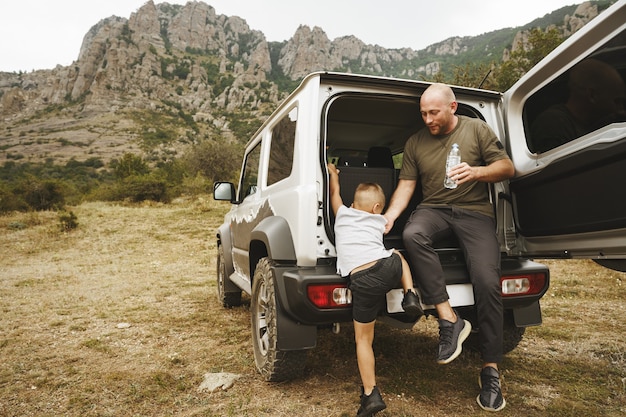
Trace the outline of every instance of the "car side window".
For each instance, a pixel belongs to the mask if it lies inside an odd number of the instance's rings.
[[[239,191],[239,200],[241,201],[246,197],[257,192],[258,174],[260,157],[261,145],[261,141],[246,155],[246,158],[241,184]]]
[[[271,137],[271,144],[268,168],[268,172],[267,185],[270,185],[288,177],[292,171],[295,142],[295,138],[298,110],[296,106],[273,127]]]
[[[524,107],[524,123],[529,149],[536,153],[545,152],[613,123],[626,122],[625,106],[626,100],[626,30],[621,33],[579,62],[565,73],[535,93],[527,101]]]

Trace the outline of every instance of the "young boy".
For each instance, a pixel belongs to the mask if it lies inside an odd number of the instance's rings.
[[[360,406],[356,417],[365,417],[387,408],[376,385],[375,374],[375,359],[372,345],[376,318],[385,305],[385,294],[401,282],[405,294],[402,303],[403,310],[417,318],[423,315],[418,296],[413,288],[413,281],[408,263],[398,251],[385,249],[383,242],[383,236],[386,220],[381,214],[385,204],[384,192],[378,184],[370,183],[360,183],[355,192],[353,205],[349,208],[345,206],[340,195],[339,172],[333,164],[328,164],[331,206],[335,215],[335,244],[337,252],[337,270],[340,275],[348,277],[353,303],[353,317],[358,367],[363,385]]]

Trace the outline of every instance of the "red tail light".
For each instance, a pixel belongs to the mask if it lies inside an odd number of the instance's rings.
[[[544,288],[546,283],[546,275],[543,273],[511,276],[505,276],[501,277],[501,292],[503,297],[526,295],[533,295],[540,294]]]
[[[351,305],[351,293],[345,284],[322,284],[318,285],[309,285],[307,288],[307,294],[310,301],[317,307],[322,309],[326,308],[347,307]]]

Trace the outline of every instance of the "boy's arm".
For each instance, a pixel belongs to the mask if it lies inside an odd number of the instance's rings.
[[[329,174],[329,188],[330,200],[331,206],[335,215],[336,215],[338,210],[343,204],[343,202],[340,193],[340,187],[338,175],[339,171],[334,164],[329,163],[327,166]]]

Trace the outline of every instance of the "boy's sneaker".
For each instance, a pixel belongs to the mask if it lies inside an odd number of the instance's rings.
[[[481,391],[479,395],[476,399],[479,405],[483,410],[490,411],[500,411],[505,407],[506,402],[502,395],[499,374],[495,368],[489,366],[482,369],[479,379],[479,384]]]
[[[357,413],[357,417],[369,417],[382,410],[386,408],[386,404],[385,404],[377,387],[375,386],[371,394],[366,396],[364,393],[363,387],[361,387],[361,399],[360,406]]]
[[[401,305],[404,311],[409,314],[418,318],[424,314],[420,304],[419,297],[413,291],[409,290],[405,294]]]
[[[454,323],[442,319],[438,319],[440,335],[438,357],[437,362],[440,364],[448,364],[458,357],[462,351],[462,344],[468,337],[471,331],[471,324],[466,320],[461,319],[457,314],[457,321]]]

